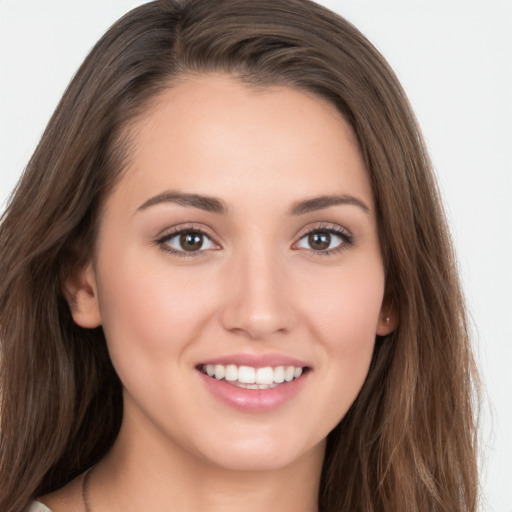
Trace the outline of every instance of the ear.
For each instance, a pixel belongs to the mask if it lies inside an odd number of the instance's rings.
[[[379,316],[376,334],[380,336],[386,336],[393,332],[397,327],[399,322],[398,313],[395,306],[393,302],[388,300],[384,300]]]
[[[74,272],[65,281],[63,287],[63,291],[69,306],[73,318],[76,324],[85,328],[95,328],[101,325],[102,321],[101,319],[95,273],[93,267],[92,262],[88,262],[87,264]]]

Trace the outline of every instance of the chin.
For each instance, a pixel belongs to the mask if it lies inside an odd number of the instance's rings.
[[[228,442],[226,447],[221,447],[213,452],[202,454],[212,463],[226,470],[237,471],[274,471],[290,466],[299,461],[313,457],[319,457],[319,461],[323,459],[325,448],[325,438],[315,445],[307,445],[298,441],[294,442],[270,439],[263,436],[235,442]]]

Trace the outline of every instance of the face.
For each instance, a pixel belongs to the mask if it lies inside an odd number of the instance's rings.
[[[87,328],[102,324],[113,363],[124,386],[125,411],[122,428],[136,439],[150,437],[202,460],[230,469],[278,468],[292,463],[306,454],[322,452],[326,435],[337,425],[355,399],[367,375],[377,333],[386,335],[386,313],[383,308],[384,274],[371,186],[353,133],[332,105],[313,95],[280,86],[258,91],[227,76],[211,75],[186,79],[162,94],[135,128],[133,153],[126,174],[107,201],[101,220],[96,255],[70,292],[76,297],[75,321]]]

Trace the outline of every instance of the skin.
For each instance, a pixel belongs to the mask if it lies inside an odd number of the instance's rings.
[[[331,104],[313,95],[280,86],[257,90],[223,74],[186,77],[162,94],[135,127],[133,151],[129,167],[103,210],[95,258],[67,282],[66,291],[73,304],[73,319],[83,327],[103,326],[111,357],[124,387],[124,416],[120,435],[110,453],[92,470],[90,481],[90,508],[92,512],[158,510],[221,511],[314,511],[316,504],[326,437],[352,405],[367,376],[376,334],[387,335],[395,325],[384,302],[385,279],[372,190],[353,132]],[[274,410],[260,412],[242,411],[222,402],[208,390],[196,368],[202,361],[231,354],[280,354],[304,360],[310,369],[298,394]],[[216,213],[166,200],[147,206],[148,200],[168,191],[213,196],[226,205],[227,213]],[[162,243],[162,237],[175,228],[201,229],[209,233],[200,250],[186,257],[168,251],[169,245],[179,249],[179,236]],[[56,512],[81,509],[80,486],[79,481],[41,500]],[[349,204],[336,204],[297,214],[289,212],[298,201],[331,195],[356,198]],[[312,248],[307,232],[334,229],[327,252]]]

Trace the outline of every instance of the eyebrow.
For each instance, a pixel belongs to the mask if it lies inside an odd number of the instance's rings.
[[[219,214],[228,214],[228,206],[222,200],[212,197],[198,194],[175,192],[165,192],[150,198],[137,208],[137,212],[145,210],[153,206],[164,203],[174,203],[186,207],[192,207]],[[296,216],[338,205],[349,205],[356,206],[362,209],[365,213],[369,213],[370,209],[363,201],[351,195],[331,195],[321,196],[295,202],[290,209],[290,214]]]
[[[301,215],[310,212],[319,210],[338,205],[349,205],[356,206],[362,209],[365,213],[369,213],[370,209],[363,201],[351,195],[328,195],[326,196],[320,196],[294,203],[289,212],[293,215]]]
[[[137,208],[137,212],[145,210],[150,207],[164,203],[173,203],[187,207],[193,207],[214,213],[225,214],[228,212],[228,206],[222,201],[212,197],[196,194],[176,192],[164,192],[149,199]]]

